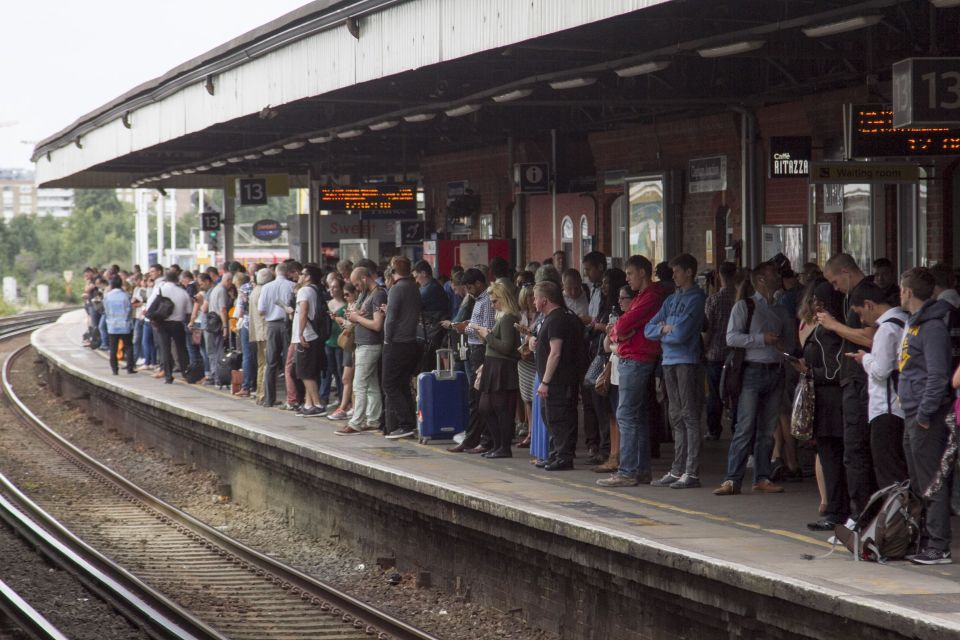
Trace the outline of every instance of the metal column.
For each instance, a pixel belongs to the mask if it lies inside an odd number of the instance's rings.
[[[164,233],[164,199],[161,193],[158,191],[153,194],[154,206],[157,216],[156,263],[166,266],[163,259],[165,242]]]
[[[231,197],[225,189],[223,195],[224,200],[223,205],[223,251],[224,253],[223,262],[234,262],[235,212],[236,202],[235,198]]]

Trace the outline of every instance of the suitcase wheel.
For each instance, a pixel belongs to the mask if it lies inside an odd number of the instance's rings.
[[[424,445],[429,444],[429,443],[431,439],[428,437],[423,437],[419,438],[419,444]]]

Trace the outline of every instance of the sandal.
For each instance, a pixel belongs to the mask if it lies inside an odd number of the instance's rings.
[[[515,445],[519,448],[529,448],[531,445],[531,438],[528,434],[528,436],[518,443]]]

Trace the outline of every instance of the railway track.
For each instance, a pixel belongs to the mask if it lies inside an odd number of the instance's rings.
[[[3,393],[25,432],[23,442],[31,463],[31,480],[46,487],[36,505],[5,478],[0,477],[0,493],[12,503],[10,511],[0,502],[0,515],[9,520],[17,519],[13,511],[45,524],[40,529],[57,538],[101,573],[93,583],[117,582],[132,601],[144,604],[151,614],[145,619],[132,603],[118,608],[154,637],[229,638],[239,640],[301,640],[311,638],[347,640],[369,638],[407,640],[432,640],[436,638],[336,589],[241,544],[148,493],[91,458],[55,433],[18,398],[10,381],[13,365],[26,346],[8,355],[2,370]],[[42,513],[47,508],[61,523]],[[150,620],[163,620],[162,624],[150,626]],[[0,325],[0,340],[7,335]]]

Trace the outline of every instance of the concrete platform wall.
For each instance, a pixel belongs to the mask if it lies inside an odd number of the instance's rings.
[[[876,615],[870,624],[849,621],[841,606],[829,612],[805,589],[787,582],[764,580],[623,540],[619,547],[597,530],[595,543],[561,521],[553,532],[526,522],[471,507],[469,499],[446,500],[390,482],[390,477],[346,460],[335,465],[322,461],[312,450],[286,450],[261,444],[255,437],[217,427],[120,395],[71,374],[48,360],[49,388],[58,394],[84,402],[91,413],[142,445],[156,448],[179,461],[217,472],[231,486],[234,501],[285,514],[291,525],[318,537],[335,536],[367,557],[395,557],[400,571],[430,571],[435,586],[502,610],[514,610],[532,624],[572,639],[781,639],[838,637],[879,639],[928,636],[920,626],[904,633],[903,620]]]

